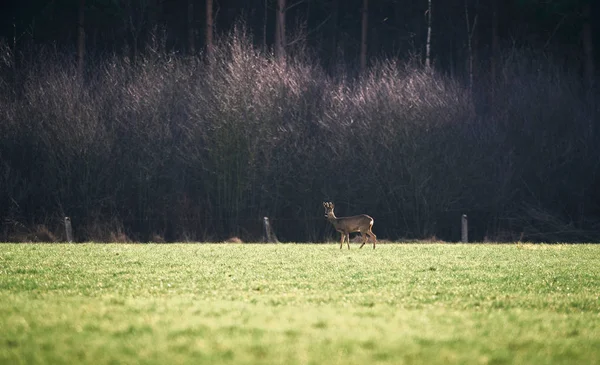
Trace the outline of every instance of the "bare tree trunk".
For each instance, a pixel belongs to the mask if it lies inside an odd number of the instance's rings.
[[[268,11],[268,0],[264,0],[264,4],[263,25],[263,36],[262,43],[263,52],[265,52],[266,54],[267,48],[267,31]]]
[[[80,0],[79,4],[78,15],[78,45],[77,50],[78,56],[78,72],[80,77],[83,77],[84,69],[85,47],[85,29],[84,24],[85,4],[85,0]]]
[[[285,46],[286,42],[285,31],[285,18],[286,4],[286,0],[277,0],[276,18],[275,41],[275,55],[279,60],[283,60],[285,57]]]
[[[427,31],[426,50],[425,65],[428,70],[431,68],[431,45],[432,23],[432,0],[428,0],[428,8],[427,13],[428,17],[427,24],[428,24]]]
[[[498,44],[498,0],[492,0],[492,44],[490,65],[491,77],[490,83],[491,89],[491,105],[493,109],[495,105],[495,96],[497,76],[497,70]]]
[[[331,66],[334,68],[337,63],[337,32],[339,13],[339,0],[332,0],[332,9],[331,32]]]
[[[134,8],[131,3],[127,10],[127,19],[125,19],[127,26],[130,31],[131,40],[131,44],[130,55],[132,64],[137,64],[138,46],[139,36],[142,28],[142,24],[136,16],[140,15],[139,14],[139,10]]]
[[[595,75],[593,47],[591,10],[591,6],[589,2],[586,2],[583,6],[583,12],[582,39],[584,59],[583,63],[586,91],[591,91],[594,86],[594,79]]]
[[[136,64],[137,62],[138,48],[138,39],[137,30],[136,30],[132,28],[132,36],[131,59],[132,64]]]
[[[195,55],[195,38],[194,15],[194,0],[188,0],[187,19],[188,41],[188,55]],[[207,0],[207,2],[209,1],[211,0]]]
[[[467,31],[467,38],[468,60],[468,86],[471,93],[473,89],[474,77],[474,65],[473,40],[473,36],[477,21],[477,14],[475,17],[472,26],[470,21],[468,7],[468,0],[465,0],[464,6],[465,8],[465,15]]]
[[[162,13],[161,0],[148,0],[147,20],[148,28],[153,32],[157,32],[160,21],[160,17]]]
[[[206,0],[206,23],[205,38],[207,59],[212,61],[214,47],[213,40],[213,26],[214,28],[213,19],[213,0]]]
[[[361,73],[365,71],[367,64],[367,50],[368,28],[368,0],[363,0],[362,15],[362,20],[361,22],[362,26],[361,37],[360,60],[360,67]]]

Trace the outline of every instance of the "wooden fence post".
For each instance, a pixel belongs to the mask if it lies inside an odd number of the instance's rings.
[[[70,217],[65,217],[64,219],[66,236],[67,242],[72,243],[73,239],[72,228],[71,220]]]
[[[273,243],[277,243],[279,242],[270,224],[269,219],[266,215],[263,219],[264,228],[265,232],[265,238],[266,242]]]
[[[461,224],[461,242],[466,243],[468,242],[468,224],[467,215],[465,214],[462,215]]]

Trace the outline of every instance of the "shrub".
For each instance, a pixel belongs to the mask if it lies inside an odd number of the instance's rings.
[[[580,95],[577,77],[553,66],[551,61],[516,52],[503,59],[502,77],[494,87],[494,102],[482,114],[479,103],[461,83],[412,61],[381,60],[357,80],[344,73],[328,76],[315,61],[301,55],[280,62],[254,47],[248,34],[240,27],[218,41],[213,59],[188,58],[151,47],[134,61],[117,55],[91,64],[85,79],[79,78],[73,61],[56,52],[41,52],[39,58],[0,83],[0,218],[30,226],[49,220],[60,221],[66,215],[73,217],[78,240],[200,240],[209,238],[219,241],[236,235],[246,241],[261,237],[263,216],[269,216],[281,241],[316,241],[325,236],[326,225],[320,209],[322,200],[336,201],[339,215],[369,213],[375,217],[378,237],[435,237],[456,241],[460,214],[469,212],[475,238],[492,237],[498,232],[525,232],[525,239],[591,239],[590,229],[598,223],[597,199],[589,199],[597,180],[597,134],[594,128],[592,104]],[[4,224],[4,239],[14,225]]]

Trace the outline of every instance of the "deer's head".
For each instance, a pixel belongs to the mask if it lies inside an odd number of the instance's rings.
[[[323,202],[323,205],[325,209],[325,217],[328,218],[335,218],[334,211],[333,213],[334,208],[334,204],[331,202]]]

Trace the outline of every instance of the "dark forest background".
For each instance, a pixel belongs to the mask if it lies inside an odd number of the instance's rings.
[[[337,216],[367,213],[375,218],[374,231],[380,239],[460,239],[460,216],[468,214],[471,240],[510,241],[598,241],[600,237],[600,139],[598,79],[600,36],[598,1],[565,0],[111,0],[3,1],[0,17],[0,241],[65,240],[63,218],[70,216],[77,241],[219,241],[236,235],[247,241],[261,240],[263,216],[268,216],[280,241],[321,242],[335,235],[324,217],[322,201],[335,201]]]

